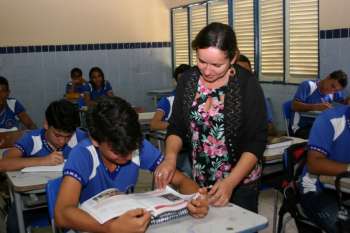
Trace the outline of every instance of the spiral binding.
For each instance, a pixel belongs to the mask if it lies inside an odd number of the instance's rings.
[[[188,209],[186,208],[184,209],[179,210],[175,211],[172,211],[166,212],[156,217],[152,216],[150,225],[159,224],[166,222],[182,217],[189,215]]]

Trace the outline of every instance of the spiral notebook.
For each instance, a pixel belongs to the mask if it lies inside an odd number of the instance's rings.
[[[151,224],[158,224],[166,222],[188,215],[187,204],[196,195],[183,195],[177,192],[168,186],[163,190],[157,190],[145,193],[127,194],[121,193],[114,189],[108,189],[94,196],[81,204],[80,208],[88,213],[100,223],[102,224],[111,219],[119,216],[130,210],[138,208],[146,209],[152,215],[151,220]]]

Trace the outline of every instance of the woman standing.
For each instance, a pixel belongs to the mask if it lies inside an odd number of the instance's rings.
[[[197,66],[183,74],[177,86],[172,115],[170,119],[166,142],[165,159],[155,172],[157,187],[163,187],[168,184],[175,171],[177,153],[185,143],[190,145],[192,150],[193,176],[197,183],[204,187],[212,187],[209,193],[211,205],[220,206],[226,205],[230,201],[247,209],[257,212],[258,188],[258,179],[261,174],[261,163],[262,155],[266,145],[267,133],[267,122],[263,92],[255,77],[246,70],[235,64],[239,55],[235,33],[228,25],[217,23],[211,23],[201,30],[192,43],[192,47],[197,53]]]

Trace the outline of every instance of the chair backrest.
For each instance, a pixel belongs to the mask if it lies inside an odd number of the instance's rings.
[[[57,232],[54,222],[54,212],[57,196],[59,191],[60,185],[62,181],[62,177],[57,178],[52,180],[49,180],[46,186],[46,191],[48,208],[50,220],[51,221],[52,231],[53,233]]]
[[[304,142],[292,145],[286,149],[283,158],[284,167],[285,175],[285,179],[282,185],[283,201],[279,213],[280,217],[279,218],[277,233],[282,232],[283,224],[283,217],[285,213],[289,212],[294,219],[298,228],[299,232],[310,232],[305,230],[307,229],[311,232],[322,232],[314,223],[309,220],[303,212],[301,206],[299,202],[299,192],[297,183],[303,171],[304,167],[306,163],[307,153],[307,142]]]
[[[286,130],[288,136],[291,136],[291,130],[292,112],[292,100],[288,100],[282,104],[282,111],[285,122],[285,126]]]

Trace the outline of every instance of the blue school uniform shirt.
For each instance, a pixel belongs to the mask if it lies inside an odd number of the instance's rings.
[[[106,80],[105,79],[105,83],[103,87],[97,90],[93,88],[92,84],[90,82],[89,84],[89,88],[91,99],[92,100],[97,100],[95,99],[101,96],[107,96],[107,93],[112,90],[111,84]]]
[[[8,98],[6,101],[7,103],[3,110],[0,113],[0,132],[3,131],[13,131],[18,130],[19,126],[19,120],[18,115],[23,112],[25,112],[25,108],[23,106],[19,101],[14,98]]]
[[[272,108],[270,103],[268,99],[269,98],[265,98],[265,102],[267,114],[267,117],[268,123],[272,123],[273,119],[272,114]]]
[[[85,93],[90,93],[90,88],[88,82],[84,82],[83,84],[76,86],[74,86],[73,92],[78,93],[80,93],[80,98],[78,99],[76,104],[78,104],[79,108],[80,108],[87,105],[86,104],[84,100],[83,95]],[[66,93],[67,93],[72,90],[73,85],[71,81],[66,84]]]
[[[22,151],[24,157],[42,157],[48,155],[54,151],[50,146],[45,138],[45,134],[46,130],[43,128],[39,129],[33,130],[26,133],[15,143],[15,147]],[[73,147],[74,147],[82,140],[88,137],[87,133],[81,129],[77,129],[72,136],[68,142],[64,147],[60,149],[65,159],[67,159],[69,154]]]
[[[293,99],[303,103],[310,104],[314,104],[326,102],[332,103],[331,102],[335,101],[339,102],[344,100],[344,96],[342,92],[337,92],[333,94],[326,94],[326,95],[321,93],[318,86],[320,82],[313,80],[308,80],[310,81],[305,81],[300,84]],[[292,129],[294,133],[300,128],[308,127],[311,126],[314,120],[313,118],[301,117],[298,112],[292,112]]]
[[[168,121],[169,120],[172,113],[172,106],[174,101],[175,95],[175,91],[173,91],[171,95],[164,97],[161,98],[157,103],[157,110],[163,111],[164,113],[163,119],[164,121]]]
[[[64,167],[63,176],[71,176],[81,183],[82,187],[80,198],[81,203],[104,190],[111,188],[115,188],[122,192],[132,192],[137,181],[139,168],[153,171],[160,164],[164,157],[150,142],[144,140],[141,148],[133,153],[132,160],[126,164],[117,166],[116,170],[110,173],[103,162],[98,148],[93,145],[90,139],[85,139],[76,146],[70,153],[69,158]]]
[[[309,150],[314,150],[319,152],[329,159],[339,162],[350,164],[350,158],[349,153],[350,149],[350,145],[349,141],[350,137],[350,106],[340,106],[335,108],[327,110],[320,114],[315,121],[311,130],[308,144]],[[317,176],[309,173],[306,165],[301,180],[302,192],[305,193],[312,191],[318,191],[323,189],[323,184],[319,180]]]

